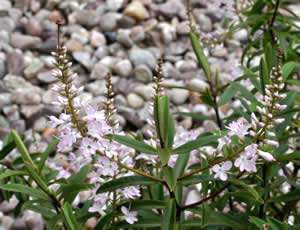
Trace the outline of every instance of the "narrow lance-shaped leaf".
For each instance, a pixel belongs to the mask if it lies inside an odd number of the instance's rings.
[[[168,133],[167,142],[166,141],[167,147],[168,149],[172,149],[173,144],[174,140],[175,132],[174,118],[170,116],[169,119],[169,129]]]
[[[195,140],[187,142],[186,144],[182,145],[177,148],[173,150],[172,149],[172,154],[183,154],[191,152],[191,151],[200,147],[216,141],[219,137],[218,136],[210,135],[211,136],[206,136],[200,137]]]
[[[17,184],[4,184],[6,185],[1,185],[0,188],[1,189],[8,191],[20,193],[32,196],[32,197],[39,198],[45,200],[51,200],[49,196],[45,193],[42,191],[38,189],[34,189],[25,185]]]
[[[44,153],[43,153],[41,158],[38,164],[38,170],[40,174],[42,170],[49,155],[53,150],[56,146],[58,144],[59,140],[58,138],[57,138],[53,140],[48,146]]]
[[[269,77],[268,69],[267,64],[264,57],[262,57],[260,61],[260,77],[261,88],[262,90],[264,96],[265,94],[265,85],[268,83]]]
[[[168,202],[166,207],[165,210],[162,223],[162,230],[174,230],[174,228],[176,221],[176,203],[175,199],[171,198]]]
[[[231,84],[230,86],[228,86],[224,92],[220,97],[218,103],[217,102],[218,106],[219,106],[223,105],[229,102],[233,97],[236,94],[237,90],[238,89],[234,88]]]
[[[206,76],[207,80],[210,81],[211,77],[211,72],[210,67],[208,63],[208,61],[205,55],[204,54],[203,50],[201,46],[198,38],[196,34],[192,31],[190,31],[190,37],[192,44],[192,46],[196,55],[198,60],[202,67]]]
[[[13,130],[12,132],[12,136],[15,142],[17,147],[21,154],[24,161],[28,162],[32,167],[35,167],[35,165],[31,158],[29,153],[23,142],[19,136],[16,132],[16,131]]]
[[[108,135],[105,137],[110,138],[119,143],[127,146],[134,149],[139,152],[150,154],[156,154],[156,149],[149,145],[143,142],[130,138],[126,136],[116,135]]]
[[[66,202],[65,202],[62,210],[63,212],[64,219],[67,227],[68,229],[69,230],[76,230],[78,229],[75,216],[74,215],[72,212],[72,208],[70,204]]]
[[[129,176],[125,177],[122,177],[105,183],[101,185],[99,189],[97,190],[97,194],[100,193],[108,192],[113,191],[117,189],[120,189],[125,187],[141,185],[150,185],[158,182],[156,182],[156,181],[147,177],[141,176]]]
[[[48,191],[48,187],[47,185],[39,175],[37,171],[27,162],[24,162],[25,167],[27,171],[28,171],[30,175],[33,179],[44,192]]]
[[[165,167],[163,170],[165,179],[166,179],[168,186],[171,192],[172,190],[172,193],[175,189],[176,185],[176,176],[174,172],[174,169],[170,167]]]
[[[159,131],[162,138],[163,143],[161,143],[162,145],[162,147],[166,147],[168,135],[169,129],[169,101],[167,96],[163,96],[159,98],[158,103],[158,113],[159,127]]]

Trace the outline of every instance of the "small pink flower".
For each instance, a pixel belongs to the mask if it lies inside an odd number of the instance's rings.
[[[250,158],[245,155],[246,154],[242,154],[239,158],[236,159],[234,164],[236,168],[237,167],[241,169],[239,170],[242,171],[246,170],[248,172],[255,172],[257,171],[256,166],[256,162],[257,156],[253,156],[255,157],[248,159]]]
[[[218,165],[214,165],[212,168],[212,170],[217,174],[213,177],[215,178],[219,178],[223,181],[226,181],[228,177],[227,172],[228,174],[228,172],[232,167],[232,163],[231,161],[227,161],[223,163],[222,166]]]
[[[258,150],[258,154],[264,158],[265,160],[270,161],[275,161],[276,159],[269,153],[264,151]]]
[[[122,205],[121,210],[124,215],[124,217],[123,217],[126,221],[127,222],[130,224],[133,224],[139,220],[136,218],[137,214],[137,212],[132,212],[128,211],[128,210],[124,205],[123,207]]]
[[[141,196],[140,191],[140,190],[133,186],[129,186],[131,187],[126,187],[125,190],[124,188],[122,193],[126,199],[135,199],[133,198]]]
[[[227,128],[229,129],[228,135],[231,136],[237,135],[239,138],[243,138],[244,136],[248,134],[248,130],[250,127],[250,125],[244,123],[240,120],[236,121],[231,122]]]
[[[218,145],[217,150],[220,150],[218,151],[222,150],[223,146],[226,145],[230,144],[231,143],[231,139],[229,137],[225,136],[223,137],[218,139]]]

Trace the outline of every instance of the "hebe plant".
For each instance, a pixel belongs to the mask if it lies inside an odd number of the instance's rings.
[[[3,159],[16,147],[22,156],[11,162],[1,160],[2,167],[0,177],[1,198],[9,200],[14,194],[19,201],[15,214],[27,209],[40,213],[47,224],[47,229],[65,229],[72,230],[83,229],[88,219],[96,217],[97,223],[94,229],[161,229],[165,230],[214,229],[299,229],[299,211],[297,207],[300,197],[298,175],[300,152],[296,142],[299,135],[299,93],[291,89],[291,85],[299,85],[299,80],[293,78],[293,72],[299,68],[298,38],[296,29],[300,29],[293,21],[299,19],[279,1],[252,0],[240,10],[238,3],[222,1],[226,10],[238,9],[239,23],[232,23],[221,40],[204,41],[194,27],[188,4],[188,14],[191,28],[190,37],[194,51],[203,69],[210,87],[204,91],[188,88],[184,89],[199,93],[203,103],[215,110],[215,117],[208,117],[197,114],[185,113],[180,114],[203,120],[209,119],[217,122],[219,129],[208,133],[201,133],[196,130],[187,131],[177,125],[169,109],[169,99],[164,94],[164,87],[173,88],[163,85],[162,60],[158,64],[157,73],[154,79],[155,91],[153,98],[153,111],[152,130],[149,130],[150,139],[145,139],[141,133],[127,134],[119,130],[118,124],[114,119],[113,93],[110,73],[107,77],[106,101],[102,110],[96,105],[81,103],[79,96],[83,88],[76,88],[72,81],[77,77],[71,70],[72,63],[67,60],[67,49],[61,45],[60,34],[61,22],[58,21],[58,42],[54,74],[59,82],[54,88],[60,95],[56,103],[65,109],[59,118],[50,117],[51,126],[58,130],[58,136],[43,153],[29,153],[18,134],[14,131],[4,139],[0,158]],[[225,85],[220,85],[218,71],[214,74],[204,53],[201,44],[211,49],[241,28],[249,29],[249,43],[245,47],[241,62],[245,74]],[[69,165],[65,167],[46,162],[49,155],[56,148],[62,152],[69,152]],[[186,205],[183,200],[185,188],[194,185],[201,187],[201,200]],[[222,119],[219,113],[219,107],[230,102],[233,98],[240,100],[242,106],[231,108],[235,111],[229,116]],[[91,193],[89,200],[80,207],[72,206],[79,192],[90,189]],[[241,84],[241,80],[250,79],[254,87],[249,89]],[[251,60],[256,57],[261,57],[259,66],[251,66]],[[282,15],[278,9],[285,9],[291,16]],[[254,40],[252,36],[259,30],[263,31]]]

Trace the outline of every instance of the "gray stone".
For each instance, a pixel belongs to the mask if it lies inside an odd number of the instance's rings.
[[[132,72],[132,65],[130,61],[131,60],[126,59],[124,60],[122,60],[116,63],[113,68],[114,72],[115,72],[122,77],[126,77],[130,76],[130,75]]]
[[[9,9],[11,9],[12,5],[12,3],[10,1],[6,0],[1,0],[0,8],[0,12],[4,12],[8,13]]]
[[[91,65],[91,54],[88,52],[73,52],[72,54],[73,58],[83,66],[88,69],[90,69]]]
[[[156,60],[152,53],[148,51],[135,47],[129,51],[129,57],[130,59],[134,64],[136,66],[143,64],[144,64],[151,68],[151,69],[155,69],[156,65]]]
[[[84,26],[91,27],[98,25],[96,24],[99,24],[100,20],[99,16],[95,10],[89,9],[91,10],[83,9],[82,10],[78,10],[75,15],[76,21],[79,25],[80,24]]]
[[[171,55],[182,55],[189,47],[190,43],[187,41],[188,42],[179,41],[175,41],[177,42],[173,42],[169,44],[166,50],[166,54]]]
[[[205,120],[203,123],[203,126],[205,130],[205,132],[210,132],[218,129],[218,128],[217,124],[213,121],[209,120]]]
[[[38,20],[34,18],[30,18],[26,24],[25,25],[25,30],[27,34],[35,36],[40,36],[42,33],[43,28],[42,28],[41,24]]]
[[[22,77],[10,74],[8,74],[4,77],[3,81],[3,85],[6,89],[10,91],[14,89],[23,88],[32,88],[33,86],[32,84],[26,81]]]
[[[213,25],[210,18],[204,14],[202,10],[201,9],[198,9],[194,10],[194,12],[195,18],[199,26],[201,31],[207,33],[212,31]]]
[[[55,66],[54,62],[57,60],[52,56],[40,56],[40,58],[44,65],[49,68],[54,68]]]
[[[0,111],[3,107],[4,106],[10,104],[11,104],[12,100],[12,97],[10,93],[1,93],[0,96]]]
[[[23,114],[26,119],[30,119],[32,117],[36,115],[41,114],[42,111],[44,107],[43,105],[21,105],[20,111],[22,115]]]
[[[17,218],[12,225],[10,229],[13,230],[22,230],[27,229],[25,221],[23,218]]]
[[[118,42],[128,48],[132,47],[134,43],[133,42],[133,41],[130,36],[131,31],[127,29],[119,29],[118,31],[117,38],[116,38]]]
[[[136,1],[133,1],[129,4],[127,6],[123,12],[123,14],[134,18],[139,21],[141,21],[148,17],[148,13],[147,10],[141,1],[140,1],[134,0]]]
[[[128,93],[127,99],[128,105],[133,108],[137,109],[140,108],[144,106],[144,99],[140,96],[134,93],[130,93],[129,95]]]
[[[120,28],[131,28],[135,25],[136,21],[134,18],[124,15],[122,15],[120,19],[118,19],[117,23],[117,27]]]
[[[148,66],[142,64],[142,65],[137,66],[134,70],[134,74],[137,80],[147,83],[152,81],[152,72],[149,68]]]
[[[243,43],[247,41],[248,39],[248,33],[246,29],[243,29],[239,30],[233,34],[233,39],[237,40]]]
[[[5,129],[9,129],[10,126],[8,121],[2,116],[0,114],[0,128],[3,129],[4,128]]]
[[[106,88],[106,81],[104,80],[97,80],[95,81],[94,81],[86,85],[86,89],[94,95],[96,96],[103,95],[105,94]]]
[[[44,228],[44,222],[42,216],[38,213],[33,212],[29,210],[25,210],[23,218],[25,219],[26,225],[29,229],[34,230],[43,230]]]
[[[56,98],[60,95],[55,91],[50,89],[51,90],[46,91],[43,95],[42,98],[42,102],[45,104],[50,104],[55,101],[58,99]]]
[[[213,49],[211,55],[218,58],[227,58],[228,54],[227,49],[223,47],[217,47]]]
[[[108,51],[107,46],[99,46],[95,52],[94,53],[95,56],[99,59],[101,59],[105,57],[106,56],[108,56]]]
[[[196,62],[192,60],[188,60],[186,61],[182,61],[182,62],[178,68],[180,72],[184,72],[195,71],[198,69],[198,65],[197,62]]]
[[[135,42],[140,42],[144,40],[145,38],[145,31],[143,26],[136,26],[131,29],[131,33],[130,35],[131,39]]]
[[[14,195],[12,198],[7,201],[8,200],[1,201],[0,206],[0,211],[4,213],[8,213],[14,210],[18,203],[18,201]]]
[[[168,17],[171,18],[178,16],[182,18],[182,19],[186,18],[185,6],[184,5],[181,1],[175,0],[170,0],[165,3],[157,5],[159,6],[155,9],[159,12],[157,13],[163,14],[163,15]]]
[[[189,91],[181,89],[172,89],[170,93],[169,92],[170,99],[174,104],[178,105],[182,104],[188,99],[189,95]]]
[[[106,40],[105,36],[101,33],[95,30],[92,30],[90,33],[90,42],[91,46],[96,48],[98,47],[102,47],[106,45]]]
[[[16,105],[10,105],[3,107],[3,112],[5,116],[6,116],[9,121],[12,121],[20,119],[20,115],[19,113],[18,106]]]
[[[14,103],[21,104],[39,104],[41,101],[41,97],[39,93],[34,90],[30,88],[19,88],[14,91],[13,91],[12,95],[12,99]]]
[[[9,216],[3,216],[1,220],[2,225],[3,225],[5,230],[10,229],[11,229],[11,227],[15,220],[13,220],[15,219]]]
[[[106,1],[107,7],[110,11],[117,11],[121,9],[124,5],[127,2],[124,0],[108,0]]]
[[[163,40],[165,44],[169,44],[171,42],[176,39],[176,28],[172,25],[168,23],[164,22],[160,23],[159,22],[158,28],[160,29]]]
[[[10,35],[7,31],[3,30],[0,29],[0,41],[5,43],[9,43],[10,39]]]
[[[51,71],[45,71],[47,72],[42,72],[38,73],[37,78],[40,82],[45,83],[47,84],[52,83],[57,81],[57,78],[53,76]]]
[[[41,43],[42,42],[40,38],[35,36],[28,35],[24,35],[19,33],[12,33],[11,37],[11,41],[10,41],[12,46],[16,48],[25,49],[38,48]]]
[[[18,75],[22,73],[25,67],[24,56],[21,54],[17,52],[10,52],[12,53],[8,53],[7,58],[7,69],[8,73],[14,74]]]
[[[49,122],[46,117],[41,117],[39,118],[34,122],[33,129],[38,132],[42,132],[48,127],[49,123]]]
[[[34,60],[29,66],[25,68],[24,72],[25,76],[27,79],[31,79],[35,77],[37,74],[44,66],[43,62],[42,62],[39,60]]]
[[[91,74],[91,79],[96,79],[101,80],[105,79],[109,71],[109,68],[105,65],[100,62],[98,62],[94,67]]]
[[[200,200],[201,198],[200,194],[196,190],[192,190],[188,192],[185,202],[185,205],[191,204],[196,202]]]
[[[55,37],[51,37],[48,39],[44,42],[43,42],[38,46],[38,50],[40,53],[49,54],[52,52],[55,52],[56,50],[57,43],[57,39]]]
[[[15,21],[12,18],[8,17],[0,17],[0,31],[5,31],[10,33],[15,30],[16,25]]]
[[[1,61],[0,59],[0,80],[3,78],[6,72],[6,66],[4,60]]]
[[[187,21],[183,21],[176,25],[176,30],[177,34],[182,35],[188,35],[190,31],[189,24],[189,22]]]
[[[114,12],[109,12],[105,14],[101,17],[100,24],[100,26],[103,31],[114,31],[117,27],[118,21],[121,17],[121,14]]]
[[[141,96],[146,100],[148,101],[151,100],[155,93],[155,91],[152,85],[141,85],[136,87],[135,86],[134,91],[135,93]]]

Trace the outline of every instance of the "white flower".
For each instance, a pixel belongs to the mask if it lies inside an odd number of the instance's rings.
[[[224,147],[222,146],[227,145],[231,143],[231,139],[229,137],[225,136],[223,137],[218,139],[218,143],[219,141],[217,149],[219,151]]]
[[[259,150],[258,149],[258,154],[264,158],[265,160],[270,161],[275,161],[275,159],[270,153]]]
[[[225,127],[229,129],[228,135],[231,136],[237,135],[239,138],[243,138],[247,133],[248,135],[248,130],[250,127],[250,125],[244,123],[240,120],[236,121],[234,121],[230,123],[228,127]]]
[[[240,168],[240,171],[242,171],[246,170],[248,172],[255,172],[257,171],[256,166],[256,162],[257,156],[255,156],[252,158],[247,157],[247,155],[243,154],[238,158],[236,159],[234,164],[235,166]]]
[[[139,220],[136,218],[137,214],[137,212],[132,212],[128,211],[128,210],[124,205],[123,207],[122,205],[121,210],[124,215],[124,217],[123,217],[126,221],[127,222],[130,224],[132,224],[136,222],[137,221]]]
[[[214,165],[212,168],[212,170],[217,174],[213,177],[215,178],[219,178],[223,181],[226,181],[228,177],[227,175],[227,171],[229,171],[232,167],[232,163],[231,161],[228,161],[224,162],[222,166],[218,165]]]

